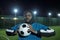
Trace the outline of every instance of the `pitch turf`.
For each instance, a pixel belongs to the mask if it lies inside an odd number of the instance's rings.
[[[56,35],[51,37],[42,37],[42,40],[60,40],[60,26],[55,26],[51,27],[51,28],[55,29],[56,33]],[[0,29],[0,40],[18,40],[18,36],[17,35],[15,36],[7,36],[5,32],[5,29]]]

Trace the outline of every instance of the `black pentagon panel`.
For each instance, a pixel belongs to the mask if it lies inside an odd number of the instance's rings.
[[[25,24],[21,26],[24,28],[27,26]]]
[[[22,31],[19,32],[22,34],[24,34],[24,32]]]
[[[29,28],[27,32],[30,33],[31,31],[30,32]]]

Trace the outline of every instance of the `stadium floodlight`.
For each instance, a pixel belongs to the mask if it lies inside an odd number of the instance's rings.
[[[49,16],[53,15],[49,12],[48,15]]]
[[[1,19],[4,19],[4,17],[1,17]]]
[[[37,13],[37,11],[34,11],[33,14],[36,15]]]
[[[17,13],[18,11],[18,9],[16,7],[13,11],[15,12],[13,13]]]
[[[19,18],[15,17],[14,16],[13,20],[17,20]]]
[[[60,17],[60,13],[58,13],[57,16]]]

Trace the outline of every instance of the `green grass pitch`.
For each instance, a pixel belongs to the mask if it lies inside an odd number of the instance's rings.
[[[52,28],[55,29],[56,33],[56,35],[51,37],[42,37],[42,40],[60,40],[60,27],[58,26],[54,26],[50,28]],[[18,40],[18,35],[14,36],[7,36],[5,32],[5,29],[0,29],[0,40]]]

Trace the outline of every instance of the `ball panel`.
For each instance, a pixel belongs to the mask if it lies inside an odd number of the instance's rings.
[[[31,32],[29,28],[27,32],[30,33]]]
[[[27,26],[25,24],[21,26],[24,28]]]
[[[22,34],[24,34],[24,32],[22,31],[19,32]]]

